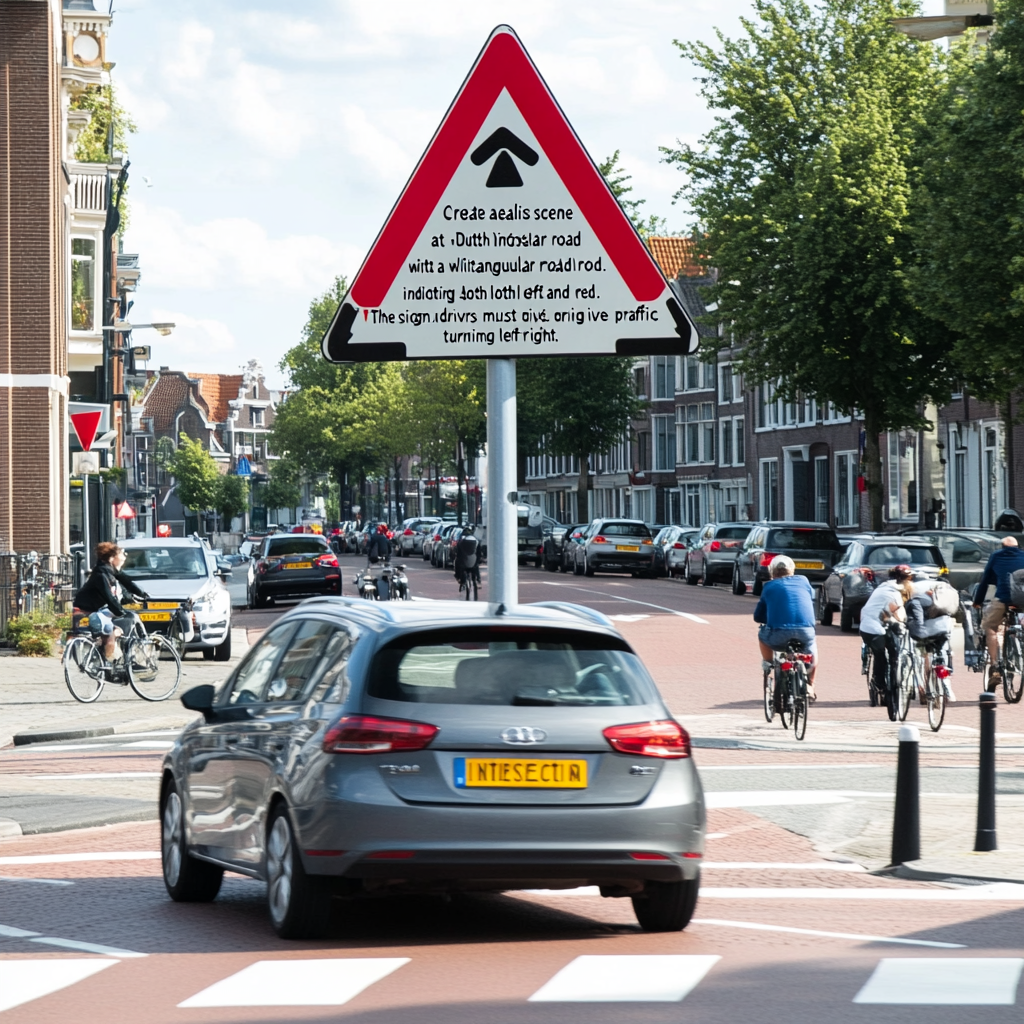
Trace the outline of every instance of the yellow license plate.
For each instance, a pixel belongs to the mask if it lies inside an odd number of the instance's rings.
[[[179,602],[165,602],[149,601],[147,605],[148,610],[169,609],[173,610],[179,608]],[[142,608],[141,604],[123,604],[126,609],[138,610]]]
[[[171,620],[171,612],[143,612],[139,614],[139,618],[143,621],[148,622],[167,622]]]
[[[616,551],[640,552],[638,551],[640,550],[639,546],[623,545],[616,545]]]
[[[508,758],[456,758],[454,764],[455,784],[457,788],[485,787],[490,788],[567,788],[578,789],[587,788],[587,762],[583,760],[563,760]]]
[[[795,567],[799,569],[815,569],[820,570],[824,568],[824,564],[819,561],[795,561]]]
[[[297,563],[286,563],[284,567],[286,569],[311,569],[313,566],[312,562],[299,562]]]

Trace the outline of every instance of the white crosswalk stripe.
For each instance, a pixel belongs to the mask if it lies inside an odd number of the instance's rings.
[[[528,999],[532,1002],[676,1002],[682,1000],[703,978],[720,957],[715,955],[585,955],[578,957],[560,971]]]
[[[0,1012],[42,997],[72,985],[119,962],[111,959],[82,959],[0,959]]]
[[[867,982],[854,998],[854,1003],[869,1004],[934,1005],[1014,1005],[1024,960],[1020,958],[886,958],[881,960]]]

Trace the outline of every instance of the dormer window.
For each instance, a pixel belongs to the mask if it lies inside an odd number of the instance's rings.
[[[262,426],[264,423],[264,410],[260,408],[253,408],[251,411],[251,426]]]

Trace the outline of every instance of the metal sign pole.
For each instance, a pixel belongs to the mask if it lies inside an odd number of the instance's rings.
[[[518,603],[518,559],[517,484],[516,366],[514,359],[488,359],[486,376],[487,400],[487,469],[488,503],[487,528],[489,601],[510,606]]]
[[[91,535],[89,517],[89,474],[83,471],[83,526],[84,560],[85,574],[87,575],[91,566]]]

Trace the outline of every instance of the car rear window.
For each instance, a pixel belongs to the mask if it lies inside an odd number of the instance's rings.
[[[611,536],[650,537],[650,532],[647,526],[641,523],[619,522],[610,522],[602,525],[599,531],[601,535]]]
[[[280,557],[289,555],[319,553],[326,550],[327,546],[325,541],[316,535],[294,535],[270,541],[266,557]]]
[[[808,528],[777,529],[770,533],[766,546],[773,551],[792,550],[839,550],[841,546],[835,533],[830,530]]]
[[[569,630],[478,626],[412,633],[390,642],[376,654],[369,673],[368,696],[389,700],[431,704],[568,707],[645,705],[656,700],[655,688],[638,657],[618,638]]]
[[[750,527],[724,527],[717,529],[716,538],[721,539],[745,539],[748,535],[750,531]]]
[[[920,546],[904,546],[891,544],[868,549],[866,554],[865,561],[867,565],[896,565],[900,564],[921,565],[938,565],[942,564],[940,559],[936,557],[935,548]]]

